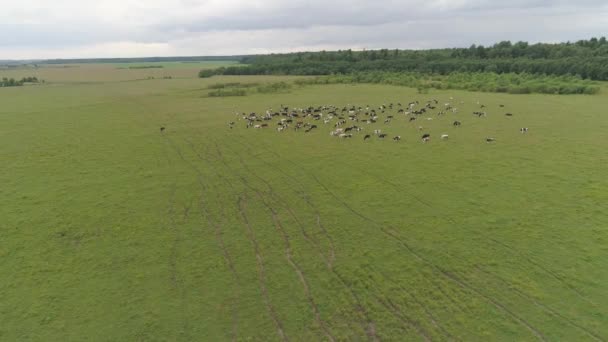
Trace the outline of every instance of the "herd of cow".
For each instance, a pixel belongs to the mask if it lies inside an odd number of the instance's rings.
[[[422,103],[416,101],[405,104],[397,103],[384,104],[376,108],[350,105],[342,107],[330,106],[322,106],[302,108],[290,108],[282,104],[277,112],[269,108],[264,114],[248,113],[236,113],[237,120],[245,120],[246,128],[261,129],[268,129],[274,122],[277,132],[282,132],[291,128],[295,131],[302,131],[307,133],[319,128],[320,124],[333,126],[329,136],[347,139],[353,138],[354,134],[364,130],[363,125],[373,124],[379,122],[389,125],[397,115],[405,117],[409,123],[414,123],[419,120],[433,120],[433,115],[440,117],[449,113],[454,114],[460,113],[458,108],[452,105],[453,97],[450,101],[440,105],[438,100],[434,99]],[[374,137],[381,139],[387,138],[389,134],[383,133],[381,129],[375,129],[370,133],[364,135],[363,142]],[[487,117],[486,106],[477,102],[480,109],[472,113],[479,118]],[[421,142],[429,142],[431,138],[430,133],[422,133]],[[462,122],[454,119],[451,126],[460,127]],[[485,141],[489,143],[497,141],[492,137],[486,137]],[[444,140],[449,139],[449,134],[442,134],[439,139]],[[401,141],[401,135],[391,137],[395,141]],[[526,134],[529,128],[523,127],[519,131]],[[233,121],[228,124],[231,129],[237,124]],[[504,113],[508,117],[512,117],[513,113]],[[419,132],[424,130],[423,126],[418,126]],[[505,105],[499,105],[502,109]]]

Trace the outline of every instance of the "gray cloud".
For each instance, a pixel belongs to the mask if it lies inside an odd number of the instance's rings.
[[[483,0],[419,0],[337,1],[223,0],[107,0],[99,2],[76,0],[57,0],[51,3],[41,0],[23,0],[18,3],[7,4],[0,15],[0,59],[15,58],[138,56],[153,54],[164,55],[213,55],[349,48],[419,48],[465,46],[475,43],[488,44],[503,40],[553,41],[575,40],[601,35],[608,31],[608,6],[604,0],[578,0],[574,6],[571,1],[555,0],[517,0],[506,2]]]

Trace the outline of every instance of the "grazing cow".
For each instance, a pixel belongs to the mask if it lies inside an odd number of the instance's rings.
[[[523,133],[527,133],[528,132],[528,128],[526,127],[522,128],[520,128],[520,131],[523,135]]]
[[[487,139],[486,137],[486,142],[488,143],[495,142],[495,138],[488,137]]]
[[[454,121],[453,126],[457,127],[460,126],[461,126],[461,122],[459,121]]]
[[[507,113],[504,115],[509,116],[513,116],[513,114],[511,113]]]
[[[423,134],[422,139],[423,142],[427,142],[429,141],[431,136],[429,135],[431,134],[425,133],[427,134]]]
[[[165,130],[165,127],[160,127],[160,131],[162,134]]]
[[[341,134],[338,136],[341,138],[352,138],[353,135],[351,134],[343,134],[345,133]]]
[[[447,134],[442,134],[441,137],[442,140],[447,140],[449,137],[449,135]]]
[[[376,135],[377,135],[381,134],[381,130],[379,129],[377,129],[372,132]]]
[[[502,108],[506,106],[504,104],[500,104],[500,105],[498,106]]]
[[[395,141],[400,141],[401,140],[401,136],[396,136],[392,139]]]
[[[257,129],[260,129],[262,126],[258,124],[257,124],[253,126],[255,127],[253,128]]]
[[[363,140],[365,141],[366,140],[372,137],[370,136],[372,135],[368,134],[366,135],[365,135]]]
[[[387,135],[388,134],[382,134],[378,135],[378,138],[384,139]]]
[[[415,121],[416,119],[416,117],[410,117],[409,120],[409,122]]]

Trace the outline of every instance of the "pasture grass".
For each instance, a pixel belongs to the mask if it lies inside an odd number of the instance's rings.
[[[0,89],[1,102],[0,243],[0,340],[280,340],[282,335],[292,340],[502,340],[506,341],[549,340],[579,341],[608,339],[608,246],[608,182],[606,175],[608,134],[605,93],[594,96],[516,95],[434,90],[420,95],[415,89],[382,85],[333,85],[296,88],[285,94],[252,94],[246,97],[210,98],[199,95],[212,84],[235,82],[274,83],[295,78],[267,77],[218,77],[124,82],[124,74],[105,75],[88,84],[71,84],[87,73],[101,73],[97,66],[64,69],[53,77],[65,84]],[[234,112],[263,112],[268,108],[355,104],[365,106],[436,98],[442,103],[452,96],[461,113],[410,123],[398,115],[390,125],[365,125],[362,134],[379,127],[402,142],[330,138],[330,127],[322,124],[312,133],[246,129]],[[488,106],[486,119],[472,116],[478,100]],[[433,138],[429,144],[420,143],[420,124]],[[450,126],[455,117],[462,121],[460,129]],[[488,135],[497,138],[493,145],[483,141]],[[519,127],[530,127],[528,135],[519,134]],[[437,139],[443,132],[450,136],[446,142]],[[228,121],[238,121],[230,131]]]

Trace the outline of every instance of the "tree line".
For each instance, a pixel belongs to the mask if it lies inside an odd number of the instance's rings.
[[[22,86],[26,83],[38,83],[39,81],[37,77],[25,77],[19,80],[12,78],[3,77],[0,81],[0,87],[7,87]]]
[[[324,84],[349,84],[360,83],[387,84],[417,88],[420,93],[424,93],[431,89],[456,89],[472,91],[491,92],[518,94],[540,93],[547,94],[595,94],[599,92],[600,88],[595,81],[585,80],[575,76],[558,76],[536,75],[524,73],[518,74],[501,74],[485,72],[481,73],[465,73],[455,72],[448,75],[435,75],[410,72],[393,73],[389,72],[362,72],[344,75],[318,76],[320,77],[299,79],[294,82],[299,85]]]
[[[242,57],[240,61],[247,66],[232,66],[201,72],[201,78],[219,74],[231,75],[327,75],[369,72],[415,72],[429,74],[447,75],[455,72],[462,73],[471,73],[488,72],[499,74],[522,73],[548,75],[569,75],[592,80],[608,80],[608,43],[605,37],[555,44],[540,43],[536,44],[505,41],[486,47],[482,45],[473,45],[468,48],[460,48],[421,50],[383,50],[358,51],[346,50],[263,55]]]

